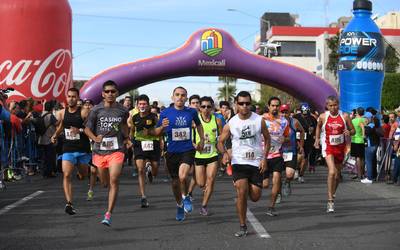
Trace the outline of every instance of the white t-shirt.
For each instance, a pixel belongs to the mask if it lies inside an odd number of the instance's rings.
[[[228,123],[230,128],[231,137],[232,143],[232,155],[231,164],[237,164],[250,165],[255,167],[259,167],[261,161],[264,157],[263,153],[262,140],[262,136],[261,127],[262,117],[252,112],[251,116],[245,120],[240,119],[238,115],[236,115],[230,119]]]

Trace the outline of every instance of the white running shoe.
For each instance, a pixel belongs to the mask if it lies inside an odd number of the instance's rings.
[[[365,178],[361,180],[361,183],[368,184],[372,184],[373,182],[374,181],[367,179],[369,178]]]
[[[327,213],[333,213],[335,210],[334,202],[330,201],[328,201],[327,206],[327,211],[326,209]]]

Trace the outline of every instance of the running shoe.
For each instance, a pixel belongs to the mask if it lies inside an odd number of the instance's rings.
[[[277,214],[274,207],[268,207],[267,210],[266,215],[273,217],[278,215]]]
[[[72,215],[76,214],[76,211],[74,207],[73,207],[71,202],[68,202],[65,207],[65,212],[70,215]]]
[[[290,182],[284,182],[282,188],[282,194],[284,197],[288,197],[291,193],[291,187]]]
[[[192,211],[193,208],[192,203],[190,199],[190,197],[189,195],[187,196],[183,199],[184,211],[187,213],[193,212]]]
[[[177,205],[176,220],[179,221],[183,221],[185,218],[185,212],[183,204],[181,206]]]
[[[368,184],[372,184],[373,182],[374,181],[367,179],[369,178],[365,178],[361,180],[361,183]]]
[[[234,234],[236,237],[243,237],[247,236],[247,226],[245,225],[241,226],[240,225],[240,230]]]
[[[107,212],[106,212],[104,216],[104,218],[101,222],[102,224],[107,226],[111,226],[111,213]]]
[[[299,184],[300,183],[304,183],[305,181],[303,176],[299,176],[298,179]]]
[[[190,200],[192,203],[195,199],[192,194],[193,193],[189,193],[188,195],[190,199]]]
[[[206,216],[210,215],[208,213],[208,208],[203,206],[200,208],[200,215]]]
[[[278,204],[280,204],[282,199],[281,195],[279,192],[276,197],[275,203]]]
[[[327,211],[326,209],[327,213],[333,213],[335,209],[334,202],[332,201],[328,201],[327,206]]]
[[[228,176],[232,176],[233,172],[232,165],[230,164],[229,163],[226,169],[226,172]]]
[[[141,200],[141,208],[145,208],[149,207],[149,204],[146,197],[142,197]]]
[[[89,190],[87,194],[87,201],[92,201],[94,196],[94,192],[91,190]]]

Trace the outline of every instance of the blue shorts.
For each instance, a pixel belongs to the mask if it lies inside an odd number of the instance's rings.
[[[80,164],[84,164],[88,165],[91,160],[92,155],[90,153],[74,152],[70,152],[68,153],[64,153],[62,156],[62,160],[69,161],[74,165]]]

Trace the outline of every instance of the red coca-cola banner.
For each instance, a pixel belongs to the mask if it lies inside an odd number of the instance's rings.
[[[71,9],[67,0],[0,0],[0,35],[1,39],[0,60],[0,88],[4,89],[10,87],[16,90],[8,94],[10,100],[20,100],[30,98],[38,100],[47,100],[56,99],[60,101],[65,101],[67,89],[72,86],[72,58],[71,49],[72,45],[71,16]]]

